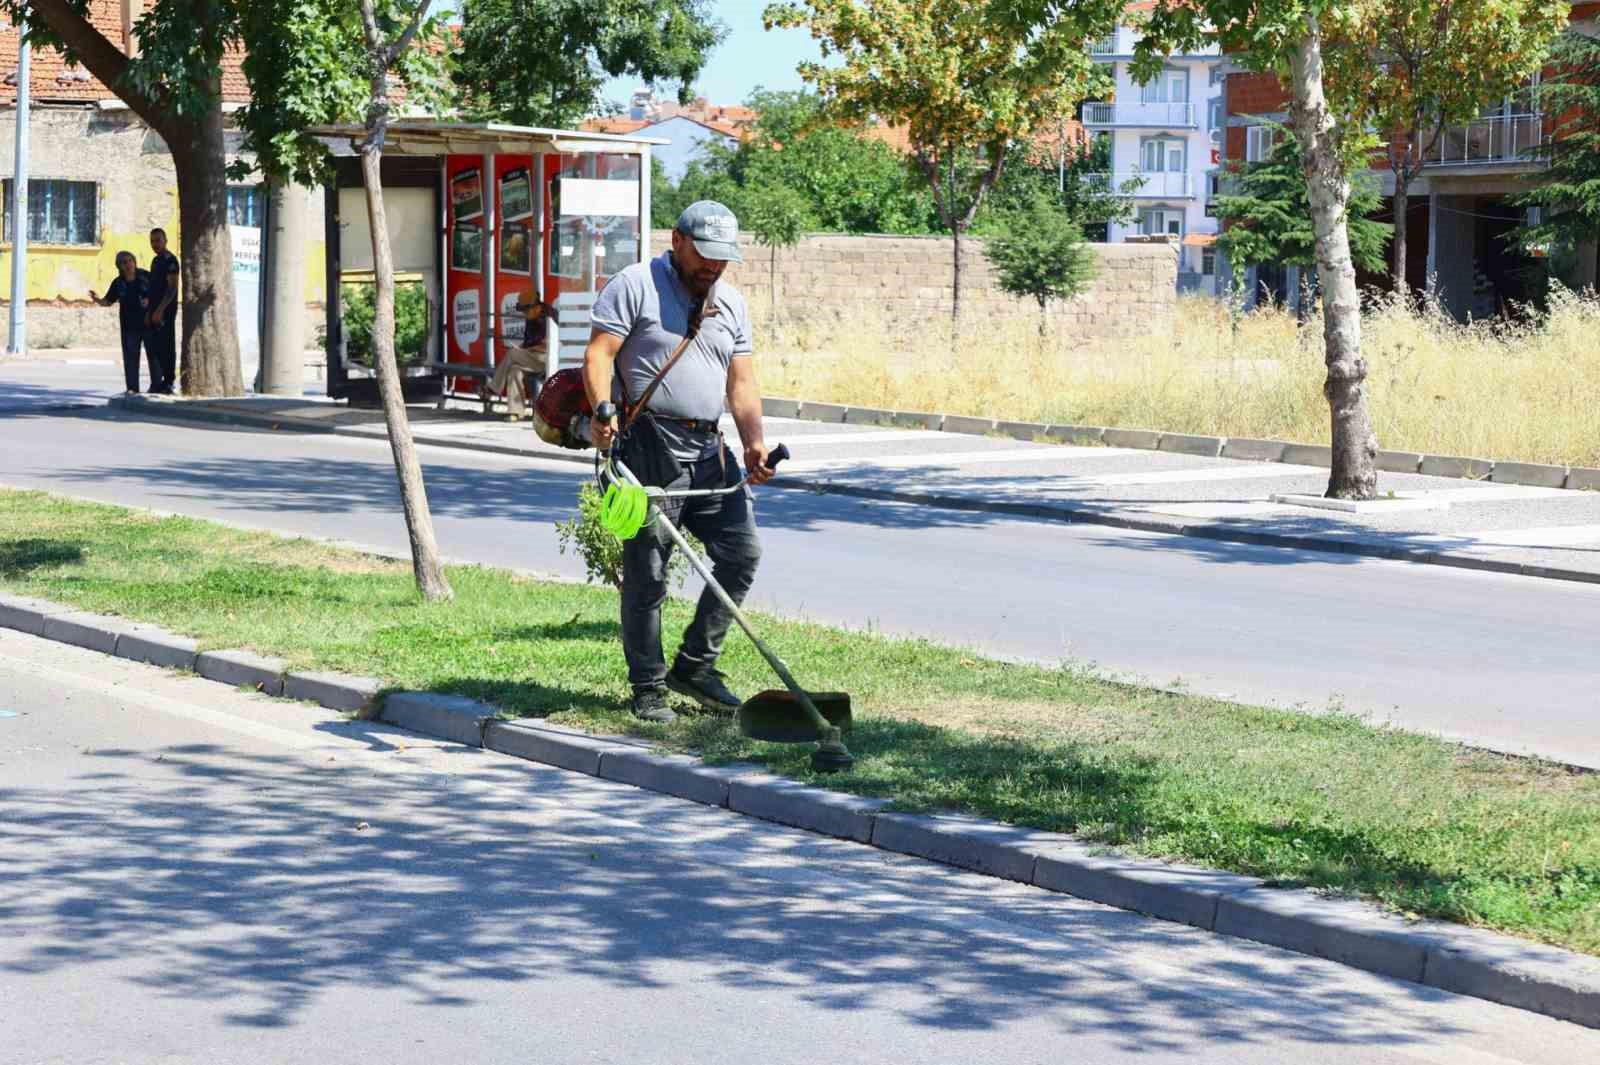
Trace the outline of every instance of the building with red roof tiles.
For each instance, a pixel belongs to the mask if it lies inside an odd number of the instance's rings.
[[[1536,259],[1529,251],[1509,247],[1504,236],[1527,219],[1527,213],[1510,205],[1507,198],[1526,187],[1542,165],[1528,153],[1548,135],[1552,124],[1539,109],[1533,83],[1485,107],[1475,122],[1443,130],[1408,195],[1408,284],[1414,291],[1434,290],[1442,306],[1461,319],[1493,316],[1529,298],[1526,276]],[[1274,137],[1268,124],[1288,121],[1289,92],[1273,75],[1230,68],[1224,80],[1224,166],[1249,163],[1263,159]],[[1300,287],[1297,268],[1271,264],[1246,270],[1250,299],[1265,291],[1292,302]],[[1372,171],[1386,200],[1381,218],[1392,218],[1394,179],[1382,150],[1372,158]],[[1570,22],[1600,34],[1600,1],[1573,4]],[[1591,245],[1578,249],[1583,280],[1592,286],[1600,270],[1600,256]],[[1388,273],[1360,276],[1362,285],[1388,290],[1392,284]]]
[[[143,267],[150,260],[149,230],[165,228],[175,249],[179,244],[176,178],[166,144],[102,82],[50,49],[34,49],[30,61],[30,156],[27,223],[29,245],[27,288],[30,347],[115,348],[118,343],[117,314],[91,304],[88,290],[101,291],[114,276],[116,253],[130,250]],[[251,180],[229,186],[228,206],[234,239],[236,294],[240,299],[241,340],[247,356],[256,349],[256,306],[265,197],[260,182]],[[7,24],[0,31],[0,168],[6,193],[0,199],[0,275],[10,276],[13,219],[9,201],[12,181],[19,32]],[[89,19],[105,37],[128,54],[137,54],[137,41],[131,30],[145,6],[138,0],[90,0]],[[245,103],[250,96],[238,52],[224,57],[222,91],[225,106]],[[307,305],[321,306],[325,272],[321,240],[307,248]],[[322,193],[311,193],[309,210],[321,215]]]

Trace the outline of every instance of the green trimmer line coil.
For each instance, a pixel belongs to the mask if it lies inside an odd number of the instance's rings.
[[[627,541],[637,535],[647,518],[649,504],[648,495],[641,486],[612,482],[607,488],[601,500],[599,518],[601,525],[621,541]]]

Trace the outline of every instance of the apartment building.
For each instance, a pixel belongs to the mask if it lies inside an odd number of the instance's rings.
[[[1528,298],[1539,251],[1517,247],[1505,239],[1509,231],[1527,220],[1527,212],[1512,206],[1508,199],[1537,179],[1542,164],[1530,154],[1550,135],[1551,121],[1541,112],[1536,79],[1485,107],[1474,121],[1442,130],[1428,153],[1421,177],[1411,183],[1407,200],[1408,240],[1407,282],[1414,291],[1434,291],[1443,307],[1459,319],[1491,317]],[[1222,163],[1258,161],[1270,145],[1270,131],[1263,123],[1287,121],[1287,94],[1274,75],[1228,69],[1223,80]],[[1251,302],[1267,294],[1293,301],[1300,288],[1297,269],[1268,264],[1245,272]],[[1384,201],[1381,217],[1392,218],[1396,182],[1382,151],[1373,157],[1371,174],[1379,182]],[[1599,33],[1600,2],[1573,4],[1572,23]],[[1596,247],[1578,248],[1579,283],[1595,284],[1597,269]],[[1387,273],[1358,278],[1362,285],[1388,289],[1391,283]]]
[[[1219,272],[1214,247],[1218,226],[1211,212],[1222,148],[1224,60],[1215,44],[1197,52],[1169,56],[1159,77],[1141,84],[1130,74],[1138,29],[1120,24],[1112,35],[1090,44],[1091,55],[1109,68],[1115,87],[1109,99],[1084,103],[1080,120],[1090,136],[1110,140],[1110,171],[1093,179],[1132,198],[1135,214],[1131,223],[1108,225],[1108,242],[1123,242],[1132,237],[1167,236],[1179,245],[1179,289],[1217,293]]]

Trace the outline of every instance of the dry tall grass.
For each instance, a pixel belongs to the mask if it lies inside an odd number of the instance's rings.
[[[1265,309],[1241,317],[1236,333],[1224,305],[1209,298],[1182,298],[1171,323],[1156,323],[1145,335],[1077,342],[1069,335],[1040,336],[1031,321],[967,322],[963,342],[951,345],[946,323],[844,322],[830,329],[764,328],[760,371],[766,394],[865,406],[991,416],[1019,420],[1163,429],[1172,431],[1327,443],[1330,421],[1321,389],[1324,373],[1320,318],[1299,327],[1290,313]],[[1600,298],[1560,292],[1544,317],[1523,323],[1488,321],[1462,325],[1435,309],[1414,311],[1386,297],[1368,301],[1363,324],[1372,405],[1380,446],[1391,449],[1597,466],[1600,457]]]

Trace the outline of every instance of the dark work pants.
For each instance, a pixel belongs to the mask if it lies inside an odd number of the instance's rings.
[[[662,685],[667,673],[661,641],[660,609],[667,595],[667,565],[675,545],[653,516],[634,538],[624,543],[621,626],[630,682],[637,689]],[[761,554],[750,491],[746,487],[725,496],[667,501],[664,509],[678,527],[691,531],[704,544],[716,580],[736,603],[741,603],[752,584]],[[689,670],[714,665],[721,652],[724,639],[733,621],[732,615],[708,588],[702,593],[693,619],[684,634],[677,659]],[[714,455],[701,459],[669,488],[716,489],[739,478],[739,466],[729,452],[725,464]]]
[[[161,376],[160,381],[152,385],[152,388],[160,387],[170,389],[176,385],[176,332],[178,308],[174,305],[167,309],[163,322],[149,330],[149,343],[153,348],[152,372],[159,365]]]
[[[139,392],[139,361],[141,344],[144,348],[150,371],[150,386],[153,391],[159,384],[162,372],[150,335],[143,327],[142,322],[137,325],[121,324],[121,343],[126,387],[128,391]]]

